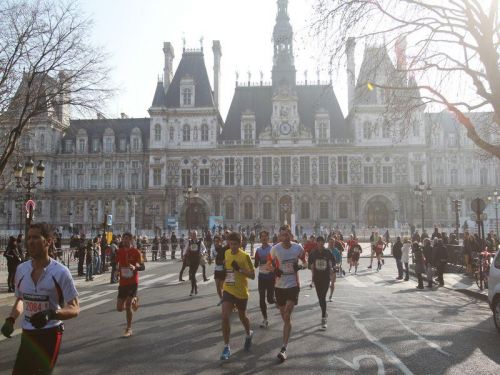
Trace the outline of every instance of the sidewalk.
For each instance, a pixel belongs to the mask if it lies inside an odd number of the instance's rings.
[[[77,288],[86,285],[92,285],[98,282],[105,280],[109,282],[110,277],[110,273],[109,271],[102,274],[98,274],[93,276],[94,280],[89,282],[85,281],[85,276],[77,276],[77,262],[72,262],[69,268],[74,281]],[[14,293],[8,293],[7,278],[8,273],[6,268],[2,267],[0,270],[0,304],[8,303],[9,298],[10,299],[14,300]],[[85,271],[85,265],[84,268]]]

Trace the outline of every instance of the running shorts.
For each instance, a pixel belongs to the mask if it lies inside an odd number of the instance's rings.
[[[293,301],[296,306],[298,304],[298,300],[300,288],[297,285],[296,287],[288,288],[275,288],[275,292],[276,300],[278,306],[285,306],[285,305],[287,301]]]
[[[214,278],[215,280],[219,280],[224,281],[225,279],[225,271],[214,271]]]
[[[31,374],[51,374],[56,363],[61,343],[64,326],[62,325],[47,329],[27,330],[23,330],[21,338],[21,344],[18,351],[12,374],[16,375]]]
[[[246,311],[248,299],[241,299],[234,296],[226,291],[224,291],[223,294],[222,301],[225,302],[229,302],[235,306],[236,306],[239,311]]]
[[[130,284],[132,285],[127,285],[119,286],[118,289],[118,299],[125,299],[129,297],[133,298],[133,297],[137,296],[137,294],[138,284]]]

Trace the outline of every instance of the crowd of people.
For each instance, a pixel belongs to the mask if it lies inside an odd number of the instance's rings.
[[[228,230],[198,234],[196,230],[191,231],[187,239],[182,235],[178,240],[174,232],[169,236],[155,237],[151,242],[152,262],[166,260],[169,250],[171,259],[177,259],[176,252],[180,250],[181,268],[178,281],[182,282],[185,269],[189,270],[190,296],[198,295],[197,272],[202,267],[203,280],[208,281],[206,266],[215,263],[213,275],[221,313],[223,347],[220,359],[224,361],[231,357],[230,338],[231,327],[230,316],[236,311],[246,333],[244,349],[251,350],[253,332],[247,309],[249,296],[248,279],[255,279],[258,270],[259,305],[262,317],[261,328],[269,328],[268,305],[277,305],[283,324],[283,341],[276,358],[285,362],[292,326],[292,313],[299,300],[300,287],[299,270],[308,268],[311,273],[310,288],[315,288],[321,313],[320,329],[327,330],[327,300],[332,301],[336,279],[346,275],[343,265],[343,256],[347,258],[348,272],[357,275],[362,247],[353,233],[345,240],[341,232],[333,232],[326,236],[305,236],[296,240],[289,226],[284,225],[272,236],[264,229],[256,236],[251,237],[250,255],[246,250],[248,243],[244,243],[241,233]],[[63,330],[63,321],[77,316],[79,312],[78,294],[68,268],[57,260],[61,240],[47,223],[32,224],[28,233],[26,254],[22,248],[22,239],[11,238],[6,251],[9,267],[9,289],[15,292],[16,300],[1,330],[2,334],[8,338],[12,334],[15,320],[22,315],[22,337],[13,373],[50,373],[56,362]],[[124,337],[132,336],[133,313],[139,308],[139,272],[145,269],[145,250],[149,245],[144,238],[136,238],[130,233],[113,236],[109,244],[103,235],[88,240],[75,236],[71,239],[70,244],[78,261],[78,274],[90,281],[94,274],[106,272],[110,266],[110,283],[119,283],[116,310],[125,313],[126,323]],[[395,260],[398,273],[397,280],[409,281],[409,264],[412,256],[418,283],[417,288],[422,289],[425,275],[430,288],[434,285],[434,271],[440,286],[444,284],[443,275],[447,262],[447,244],[454,244],[457,239],[440,232],[437,227],[430,237],[425,233],[416,233],[411,237],[397,237],[393,243],[387,230],[382,236],[375,230],[370,237],[370,270],[376,261],[377,273],[385,265],[384,250],[389,247]],[[464,253],[467,263],[472,253],[488,248],[496,249],[499,241],[491,233],[485,241],[466,232],[464,238]],[[34,351],[32,343],[43,349]],[[260,245],[254,250],[254,245],[258,239]]]

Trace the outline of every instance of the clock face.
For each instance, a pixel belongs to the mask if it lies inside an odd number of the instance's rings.
[[[280,125],[280,130],[282,134],[287,135],[291,132],[291,127],[289,123],[288,123],[285,122]]]

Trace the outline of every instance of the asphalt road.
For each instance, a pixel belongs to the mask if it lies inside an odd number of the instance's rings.
[[[127,339],[121,337],[125,326],[125,315],[115,311],[116,285],[105,284],[107,277],[79,287],[82,311],[79,317],[66,323],[66,330],[55,374],[226,374],[230,373],[247,374],[262,373],[317,374],[329,373],[346,374],[498,374],[500,370],[500,335],[496,333],[487,304],[472,297],[445,289],[417,291],[415,281],[395,281],[396,272],[393,260],[389,258],[381,272],[366,269],[368,259],[363,258],[359,274],[338,279],[333,302],[328,303],[328,330],[319,331],[321,314],[314,289],[309,289],[310,271],[300,271],[302,286],[298,305],[293,313],[293,332],[288,348],[289,359],[281,365],[275,357],[281,345],[282,325],[277,309],[269,306],[270,324],[268,330],[257,327],[261,320],[256,280],[251,282],[251,296],[248,304],[250,319],[255,333],[251,352],[243,352],[244,332],[237,315],[233,313],[231,338],[232,358],[222,364],[219,358],[223,346],[220,325],[220,310],[213,280],[200,284],[198,297],[189,297],[189,282],[177,283],[180,263],[171,261],[164,263],[147,263],[147,269],[141,274],[140,295],[141,307],[134,317],[134,335]],[[11,339],[0,340],[0,373],[9,373],[21,338],[18,334]],[[9,300],[0,305],[0,317],[7,316]],[[213,266],[207,271],[211,277]]]

